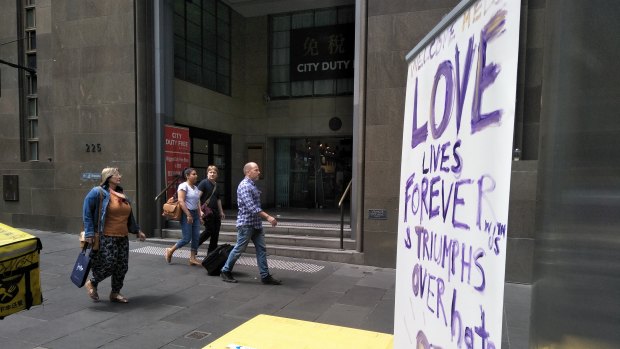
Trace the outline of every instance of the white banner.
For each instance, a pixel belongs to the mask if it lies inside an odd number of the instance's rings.
[[[400,192],[394,334],[395,348],[501,348],[503,301],[508,213],[517,73],[520,0],[481,0],[473,3],[462,12],[456,10],[452,19],[447,19],[447,26],[412,57],[409,63],[404,121]]]

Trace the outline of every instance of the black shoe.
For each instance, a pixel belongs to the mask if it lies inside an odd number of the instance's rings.
[[[272,275],[268,275],[267,277],[261,279],[261,282],[266,285],[280,285],[282,284],[281,280],[278,280],[272,277]]]
[[[231,272],[221,272],[221,277],[224,282],[235,283],[237,283],[237,280],[233,278]]]

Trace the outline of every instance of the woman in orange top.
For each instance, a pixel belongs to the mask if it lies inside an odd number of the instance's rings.
[[[92,276],[85,284],[89,296],[94,302],[99,300],[97,289],[98,283],[111,276],[111,286],[110,301],[120,303],[127,303],[128,299],[120,294],[128,268],[129,243],[128,238],[128,232],[136,234],[141,241],[145,241],[145,234],[140,229],[134,218],[128,197],[123,194],[123,190],[120,185],[121,175],[117,168],[103,168],[100,186],[94,187],[87,195],[84,201],[83,216],[85,231],[85,238],[90,245],[93,241],[94,234],[99,234],[100,244],[99,250],[93,257],[91,270]],[[102,206],[100,211],[98,206],[100,202]],[[101,212],[101,217],[96,216]]]

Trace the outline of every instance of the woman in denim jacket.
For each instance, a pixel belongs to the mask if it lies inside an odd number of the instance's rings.
[[[111,276],[111,286],[110,301],[120,303],[127,303],[128,299],[120,294],[128,268],[129,243],[128,238],[128,232],[137,234],[141,241],[145,241],[145,235],[140,229],[133,215],[129,198],[123,194],[123,190],[120,185],[121,175],[118,168],[107,167],[102,170],[101,184],[91,189],[84,199],[83,210],[83,221],[86,241],[92,245],[95,235],[99,233],[99,250],[93,256],[91,263],[92,276],[85,284],[89,297],[96,303],[99,299],[97,289],[98,283]],[[98,209],[101,201],[101,210]],[[100,211],[100,217],[97,216]]]

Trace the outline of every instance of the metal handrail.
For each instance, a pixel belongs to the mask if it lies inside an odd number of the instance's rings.
[[[340,200],[339,199],[338,207],[342,207],[342,204],[344,200],[350,189],[352,182],[352,180],[351,179],[347,186]]]
[[[343,232],[344,218],[344,209],[342,205],[345,198],[348,193],[349,193],[352,182],[352,178],[348,184],[346,188],[339,201],[338,206],[340,209],[341,214],[340,227],[340,250],[344,250]]]
[[[162,195],[166,193],[166,192],[172,185],[176,184],[181,177],[181,174],[179,174],[174,177],[174,178],[160,193],[156,196],[154,200],[157,201]]]
[[[154,201],[157,202],[160,198],[160,197],[166,193],[169,188],[178,183],[181,178],[182,178],[182,174],[177,174],[167,185],[155,198]],[[160,215],[158,219],[157,228],[159,231],[160,238],[164,238],[164,233],[162,227],[163,220],[164,218]]]

